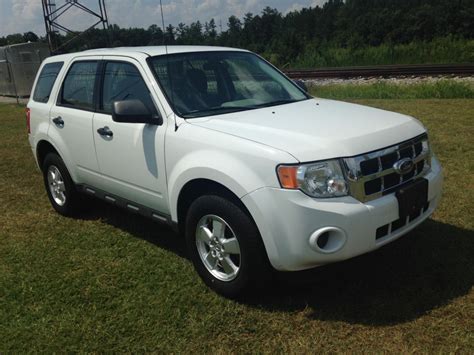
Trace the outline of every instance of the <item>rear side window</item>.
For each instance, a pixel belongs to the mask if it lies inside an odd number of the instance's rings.
[[[35,89],[33,97],[33,101],[44,103],[48,102],[51,92],[52,88],[61,69],[63,65],[63,62],[57,62],[53,63],[49,63],[44,65],[38,79]]]
[[[101,111],[108,113],[112,113],[112,106],[115,101],[119,101],[135,99],[141,100],[150,111],[151,112],[156,112],[156,109],[151,98],[150,93],[138,69],[133,64],[122,62],[107,62],[105,68],[105,72],[103,84],[102,98],[100,107]]]
[[[97,73],[98,61],[85,61],[83,62],[75,62],[69,70],[63,83],[61,94],[60,103],[63,105],[81,109],[92,110],[94,107],[94,90]]]

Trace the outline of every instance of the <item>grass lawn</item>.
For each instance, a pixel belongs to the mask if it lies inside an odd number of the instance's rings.
[[[432,146],[445,168],[445,193],[440,207],[431,219],[403,238],[373,253],[341,263],[306,272],[279,275],[279,280],[265,292],[239,303],[219,297],[204,286],[185,257],[183,241],[168,228],[96,201],[81,219],[68,219],[54,213],[49,203],[27,142],[23,108],[12,105],[0,105],[0,353],[33,351],[52,352],[80,351],[245,352],[313,352],[317,351],[412,352],[472,352],[474,346],[474,100],[364,100],[357,102],[417,116],[429,129]]]
[[[310,87],[310,90],[313,95],[319,97],[345,100],[350,99],[354,100],[369,99],[445,99],[474,99],[474,85],[470,82],[464,82],[452,80],[442,80],[435,82],[427,82],[406,84],[394,83],[388,83],[383,81],[367,84],[362,83],[358,85],[354,84],[343,84],[337,83]]]

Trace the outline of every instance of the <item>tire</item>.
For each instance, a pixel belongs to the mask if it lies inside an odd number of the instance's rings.
[[[62,215],[72,217],[76,215],[80,210],[82,199],[80,194],[77,190],[67,169],[63,161],[60,156],[54,153],[48,153],[44,160],[42,169],[45,188],[49,199],[53,208]]]
[[[255,224],[251,217],[237,204],[221,196],[208,195],[197,198],[191,205],[186,218],[185,236],[189,255],[197,272],[207,286],[222,295],[231,298],[238,298],[265,285],[270,279],[272,272],[261,237]]]

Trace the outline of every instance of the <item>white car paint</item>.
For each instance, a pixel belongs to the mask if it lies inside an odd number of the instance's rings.
[[[375,150],[381,147],[393,145],[423,133],[425,129],[417,120],[404,115],[364,106],[336,101],[321,99],[315,99],[267,108],[259,110],[257,118],[255,111],[247,111],[192,120],[191,123],[214,130],[238,136],[289,152],[301,162],[304,162],[356,155]]]
[[[37,160],[37,145],[45,141],[53,145],[64,161],[75,183],[89,185],[158,211],[178,224],[177,204],[180,192],[187,183],[196,179],[208,179],[222,184],[239,198],[251,214],[260,232],[271,264],[278,270],[299,270],[346,259],[370,251],[396,239],[427,218],[434,210],[440,198],[442,181],[441,167],[433,156],[428,175],[430,208],[416,221],[376,242],[374,235],[375,230],[382,225],[396,220],[398,216],[398,205],[394,193],[369,202],[363,203],[351,196],[328,199],[311,198],[299,190],[283,190],[275,173],[278,165],[352,156],[374,151],[415,137],[425,132],[425,128],[412,117],[357,105],[316,98],[296,103],[216,116],[187,120],[174,114],[145,60],[150,56],[184,52],[237,50],[215,47],[171,46],[166,47],[136,47],[94,50],[51,57],[45,60],[39,72],[46,63],[63,61],[64,65],[54,85],[48,103],[38,103],[30,98],[31,124],[30,145]],[[82,59],[99,59],[103,58],[122,60],[134,63],[140,72],[164,121],[162,126],[113,122],[110,115],[61,107],[56,104],[62,80],[73,62]],[[313,232],[324,227],[338,228],[348,241],[335,253],[324,253],[309,246],[309,239]],[[114,139],[109,141],[97,135],[96,130],[104,125],[114,130]],[[51,123],[51,119],[60,114],[66,122],[62,130]]]
[[[102,178],[96,187],[132,201],[137,201],[144,205],[159,211],[168,211],[168,199],[165,169],[165,136],[169,122],[165,120],[163,126],[114,122],[110,114],[95,112],[92,132],[95,145],[95,150]],[[142,64],[136,59],[105,55],[102,60],[121,61],[135,65],[148,87],[149,91],[154,91],[152,84],[152,74],[147,72]],[[109,127],[114,133],[114,139],[108,139],[99,135],[96,130],[102,127]]]

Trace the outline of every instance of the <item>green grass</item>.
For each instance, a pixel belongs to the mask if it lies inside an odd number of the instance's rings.
[[[443,80],[431,83],[401,84],[396,84],[381,82],[366,84],[332,84],[317,86],[317,85],[310,87],[310,93],[316,96],[324,98],[345,99],[428,99],[432,98],[441,99],[461,99],[474,98],[474,86],[470,83],[451,80]]]
[[[474,62],[474,40],[470,39],[457,39],[453,37],[448,37],[444,38],[438,38],[428,42],[415,41],[407,44],[383,44],[379,46],[367,47],[363,42],[357,43],[350,43],[348,47],[336,47],[330,44],[310,43],[300,55],[291,63],[291,67],[296,68],[334,67],[343,66],[364,66],[398,64],[425,64],[468,63]],[[274,60],[278,60],[278,54],[273,54]],[[268,58],[272,58],[272,54],[267,54]]]
[[[190,352],[288,352],[297,353],[320,352],[471,352],[474,347],[474,265],[472,261],[474,253],[474,149],[473,100],[360,100],[356,102],[415,115],[429,128],[432,145],[445,169],[445,193],[440,207],[431,219],[403,238],[373,253],[342,263],[307,272],[280,275],[275,284],[262,293],[238,303],[218,296],[205,287],[184,255],[183,241],[166,227],[97,202],[79,219],[65,219],[52,211],[27,142],[22,108],[11,105],[0,106],[0,353],[88,351],[93,352],[131,351]]]

